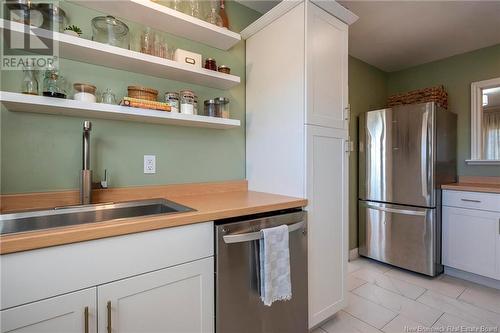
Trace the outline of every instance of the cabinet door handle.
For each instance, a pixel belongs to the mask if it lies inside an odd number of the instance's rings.
[[[499,236],[500,234],[500,217],[499,219]]]
[[[480,200],[466,199],[462,199],[464,198],[460,199],[465,202],[481,203],[481,202]]]
[[[89,308],[87,305],[84,309],[84,331],[85,333],[89,333]]]
[[[111,333],[112,332],[112,328],[111,309],[111,301],[108,301],[107,304],[107,333]]]
[[[350,120],[350,116],[351,108],[349,103],[348,106],[344,108],[344,120],[348,121]]]

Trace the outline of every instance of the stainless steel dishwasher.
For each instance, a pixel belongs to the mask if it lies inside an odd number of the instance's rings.
[[[215,232],[216,252],[216,333],[308,333],[307,253],[307,216],[305,211],[296,210],[251,216],[246,218],[221,220],[216,222]],[[259,241],[261,237],[260,229],[275,227],[284,224],[289,225],[289,239],[292,293],[292,300],[283,302],[275,302],[269,307],[264,305],[260,299],[260,292]]]

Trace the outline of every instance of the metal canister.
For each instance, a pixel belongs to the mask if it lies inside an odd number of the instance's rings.
[[[166,92],[165,95],[165,103],[169,105],[171,108],[171,112],[178,113],[179,113],[179,93],[175,92]]]

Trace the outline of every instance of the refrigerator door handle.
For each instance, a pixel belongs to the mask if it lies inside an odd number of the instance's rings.
[[[427,179],[428,169],[427,171],[428,159],[428,154],[427,150],[428,140],[428,117],[429,113],[427,111],[423,113],[421,136],[421,185],[422,195],[426,200],[428,195]]]
[[[392,213],[407,215],[420,216],[426,216],[426,212],[424,211],[407,210],[403,209],[398,209],[380,206],[369,204],[365,202],[361,202],[361,205],[368,208],[381,211]]]

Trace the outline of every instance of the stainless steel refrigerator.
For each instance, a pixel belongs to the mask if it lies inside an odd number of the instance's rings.
[[[359,232],[359,251],[360,255],[426,275],[434,276],[442,273],[441,256],[441,184],[456,181],[456,114],[438,107],[435,103],[405,105],[367,112],[359,117],[359,193],[358,210]]]

